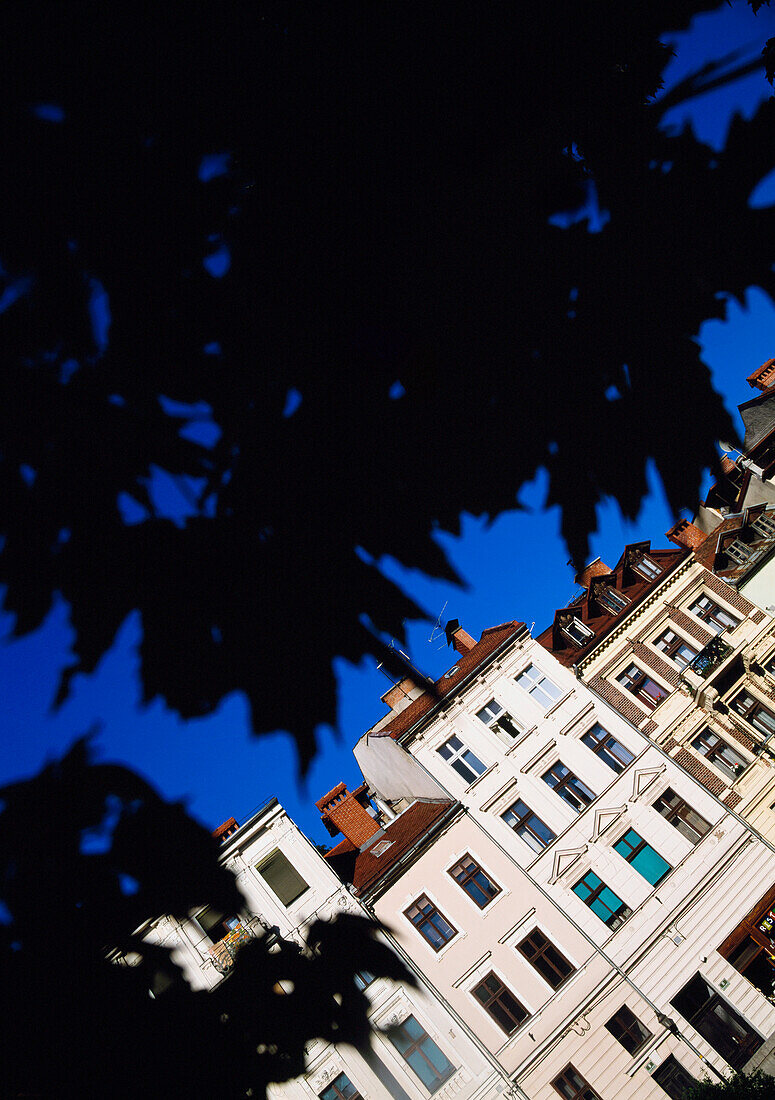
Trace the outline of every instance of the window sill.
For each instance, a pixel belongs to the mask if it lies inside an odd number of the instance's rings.
[[[498,761],[492,764],[480,775],[467,786],[464,793],[467,793],[474,790],[484,779],[492,773],[497,770],[498,766]]]
[[[544,718],[548,718],[551,716],[574,694],[575,688],[572,687],[553,704],[549,709],[544,712]]]

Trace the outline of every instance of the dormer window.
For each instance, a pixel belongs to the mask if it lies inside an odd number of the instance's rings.
[[[648,580],[654,580],[660,575],[662,571],[659,565],[651,558],[644,553],[640,558],[632,563],[632,568]]]
[[[580,646],[584,646],[590,639],[594,637],[594,632],[575,615],[563,621],[561,627],[562,631],[568,636],[575,645]]]
[[[769,511],[762,511],[751,524],[751,527],[760,537],[765,538],[775,537],[775,512]]]
[[[512,739],[517,737],[522,731],[521,727],[502,706],[493,699],[477,712],[477,717],[489,728],[497,732],[502,732]]]
[[[596,592],[596,599],[606,610],[616,615],[626,608],[629,603],[628,597],[626,597],[614,587],[607,585],[600,585]]]
[[[737,565],[744,565],[748,560],[752,553],[752,548],[739,538],[735,538],[725,549],[725,553],[728,559],[733,563]]]

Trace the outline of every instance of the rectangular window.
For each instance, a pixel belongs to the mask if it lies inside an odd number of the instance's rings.
[[[501,892],[501,888],[493,882],[480,866],[468,854],[448,872],[455,880],[476,903],[481,908],[485,908],[494,897]]]
[[[375,981],[375,975],[365,969],[360,971],[356,971],[354,975],[354,981],[357,988],[362,991]]]
[[[502,816],[503,820],[536,852],[540,852],[554,840],[556,836],[552,830],[521,800],[517,800]]]
[[[553,1088],[566,1100],[600,1100],[599,1096],[573,1066],[569,1064],[558,1077],[552,1081]]]
[[[471,783],[486,770],[486,766],[468,749],[458,737],[454,735],[437,750],[440,755],[457,773],[463,777],[467,784]]]
[[[739,625],[739,620],[712,600],[708,596],[703,594],[690,605],[689,611],[703,621],[710,630],[717,634],[726,629],[733,629]]]
[[[758,535],[763,538],[775,537],[775,512],[770,512],[764,511],[752,521],[751,526]]]
[[[692,746],[708,759],[713,765],[730,778],[733,779],[744,770],[747,765],[745,758],[709,729],[705,728],[692,740]]]
[[[606,765],[617,773],[621,773],[627,765],[634,760],[634,755],[619,742],[597,722],[581,739],[583,743],[595,753]]]
[[[672,1100],[687,1100],[693,1091],[699,1087],[700,1082],[689,1073],[677,1060],[674,1055],[669,1055],[653,1073],[652,1078]]]
[[[644,553],[637,561],[633,562],[633,568],[648,580],[653,580],[661,574],[661,569],[654,560]]]
[[[657,886],[672,869],[671,865],[665,860],[634,830],[630,829],[613,845],[614,850],[619,854],[629,863],[653,886]]]
[[[477,712],[477,716],[488,728],[505,733],[509,738],[515,738],[522,732],[522,728],[504,708],[493,699]]]
[[[730,562],[736,565],[742,565],[746,563],[753,552],[751,547],[740,538],[735,538],[725,547],[725,552]]]
[[[455,1073],[455,1068],[414,1017],[410,1016],[388,1032],[390,1040],[407,1063],[430,1092],[434,1092]]]
[[[529,1015],[526,1010],[494,973],[490,972],[472,991],[473,995],[493,1018],[507,1035],[513,1034]]]
[[[655,641],[654,645],[683,670],[698,655],[699,651],[687,642],[672,629],[666,629]]]
[[[731,707],[767,738],[775,733],[775,714],[763,703],[746,690],[742,690],[730,703]]]
[[[575,972],[575,968],[544,935],[539,929],[534,929],[521,943],[517,945],[517,949],[533,966],[550,986],[556,991]]]
[[[734,1069],[740,1069],[762,1044],[764,1039],[698,974],[671,999],[672,1005]]]
[[[623,1005],[604,1026],[631,1055],[635,1055],[648,1041],[652,1037],[652,1033],[642,1024],[627,1006]]]
[[[710,831],[711,825],[684,800],[668,787],[654,804],[653,808],[675,827],[683,836],[695,844]]]
[[[283,905],[288,906],[310,888],[308,884],[282,852],[278,849],[258,864],[256,869],[261,877],[275,894]]]
[[[578,812],[591,803],[597,796],[559,761],[543,775],[543,779],[558,795]]]
[[[577,883],[573,887],[573,892],[612,930],[619,928],[633,911],[611,890],[607,887],[597,875],[590,871]]]
[[[650,677],[635,664],[631,664],[626,670],[617,676],[617,682],[634,695],[651,710],[655,709],[658,704],[670,693]]]
[[[597,601],[607,610],[613,614],[617,614],[625,608],[629,604],[629,600],[615,588],[608,586],[600,586],[597,590],[596,595]]]
[[[404,912],[407,917],[431,946],[438,951],[456,935],[456,929],[450,924],[427,896],[423,895]]]
[[[322,1093],[319,1094],[320,1100],[361,1100],[361,1095],[345,1074],[341,1073]]]
[[[531,663],[516,679],[517,684],[531,696],[544,710],[548,710],[560,697],[561,693],[559,688],[535,665]]]
[[[594,635],[594,631],[585,624],[577,616],[573,616],[562,623],[562,631],[579,647],[584,646]]]

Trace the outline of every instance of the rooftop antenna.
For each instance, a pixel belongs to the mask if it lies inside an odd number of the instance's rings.
[[[443,634],[443,629],[441,625],[444,612],[448,604],[446,600],[436,620],[431,633],[428,638],[428,643],[430,644],[434,643],[441,634]]]

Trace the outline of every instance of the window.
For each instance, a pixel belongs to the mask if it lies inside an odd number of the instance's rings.
[[[718,605],[707,596],[703,594],[690,605],[689,611],[695,615],[706,624],[709,629],[715,633],[720,633],[725,629],[733,629],[739,625],[739,620]]]
[[[278,849],[256,866],[258,873],[276,895],[283,905],[288,906],[305,892],[309,887],[307,883],[282,852]]]
[[[597,796],[560,762],[556,762],[541,778],[564,800],[578,812],[591,803]]]
[[[354,975],[354,982],[357,988],[362,991],[375,981],[375,975],[365,969],[360,971],[356,971]]]
[[[766,706],[746,690],[742,690],[731,702],[731,708],[743,717],[761,733],[767,736],[775,735],[775,714]]]
[[[507,1035],[513,1034],[529,1015],[527,1011],[492,971],[472,991],[473,995],[498,1024]]]
[[[613,845],[614,850],[619,854],[629,863],[653,886],[657,886],[672,869],[671,865],[665,860],[634,830],[630,829]]]
[[[321,1100],[360,1100],[361,1095],[345,1074],[341,1073],[319,1096]]]
[[[667,629],[657,638],[654,644],[659,649],[669,658],[682,669],[686,668],[689,663],[697,656],[699,651],[689,644],[679,635],[671,629]]]
[[[652,1078],[672,1100],[687,1100],[693,1090],[699,1087],[700,1082],[690,1074],[677,1060],[673,1055],[669,1055],[659,1067],[653,1073]]]
[[[653,1035],[637,1018],[627,1006],[623,1005],[605,1025],[606,1028],[614,1037],[631,1055],[635,1055],[647,1042]]]
[[[660,575],[662,571],[655,561],[644,553],[638,560],[632,563],[632,567],[644,577],[648,580],[653,580]]]
[[[561,629],[576,645],[580,647],[585,645],[594,635],[594,632],[576,616],[573,616],[562,623]]]
[[[672,1005],[734,1069],[740,1069],[762,1044],[764,1039],[698,974],[671,999]]]
[[[725,553],[732,563],[738,565],[742,565],[747,562],[752,553],[752,548],[739,538],[735,538],[725,547]]]
[[[692,740],[692,746],[710,761],[713,765],[730,778],[734,779],[747,765],[745,758],[709,729],[705,728]]]
[[[600,1100],[598,1094],[591,1088],[587,1082],[575,1069],[572,1065],[568,1065],[559,1076],[552,1081],[553,1088],[566,1100]]]
[[[434,1092],[455,1072],[455,1068],[414,1017],[410,1016],[388,1033],[390,1040],[404,1059],[430,1092]]]
[[[651,678],[635,664],[631,664],[628,668],[617,677],[617,681],[650,709],[652,710],[670,693]]]
[[[595,753],[606,765],[617,773],[621,773],[628,764],[634,759],[634,755],[619,742],[597,722],[581,739],[583,743]]]
[[[669,787],[652,806],[683,835],[693,843],[697,843],[710,830],[711,826],[707,821]]]
[[[533,966],[550,986],[556,991],[575,971],[574,967],[544,935],[539,929],[534,929],[521,943],[517,945],[517,949]]]
[[[754,531],[762,538],[775,537],[775,512],[762,511],[750,525]]]
[[[517,800],[501,817],[534,851],[539,852],[553,841],[556,835],[523,801]]]
[[[530,664],[516,679],[517,684],[531,696],[543,709],[548,710],[560,697],[561,691],[536,665]]]
[[[485,771],[486,767],[463,743],[458,737],[453,735],[448,741],[438,748],[438,752],[445,761],[469,784]]]
[[[614,930],[621,926],[631,914],[631,909],[607,887],[597,875],[590,871],[572,888],[574,893],[609,927]]]
[[[423,895],[404,913],[431,946],[438,951],[456,935],[456,929],[450,925],[431,900],[427,896]]]
[[[477,717],[491,729],[502,731],[512,738],[516,738],[522,730],[521,726],[503,708],[499,703],[493,699],[477,712]]]
[[[621,611],[629,604],[629,600],[615,588],[606,585],[598,587],[596,594],[597,601],[607,610],[613,614],[617,614]]]
[[[486,907],[493,898],[501,892],[501,888],[492,881],[483,870],[470,856],[466,855],[458,864],[449,871],[451,875],[480,908]]]

